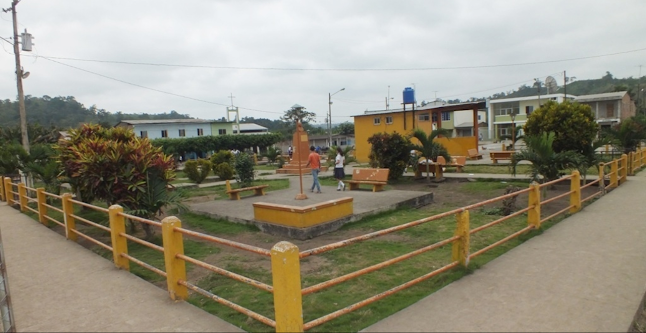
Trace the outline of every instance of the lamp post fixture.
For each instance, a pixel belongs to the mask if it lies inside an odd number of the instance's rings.
[[[512,134],[512,145],[511,143],[512,150],[515,150],[515,114],[516,116],[515,111],[512,110],[511,116]]]
[[[340,92],[345,90],[345,88],[341,88],[341,89],[334,93],[329,93],[329,101],[328,120],[328,128],[329,146],[331,149],[332,145],[332,135],[331,130],[332,132],[331,117],[331,106],[332,104],[331,97],[336,94]]]

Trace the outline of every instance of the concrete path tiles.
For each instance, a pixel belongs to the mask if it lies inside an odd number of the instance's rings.
[[[236,327],[186,302],[173,302],[165,291],[125,271],[118,270],[112,263],[41,225],[36,221],[3,203],[0,206],[0,223],[7,266],[9,285],[18,332],[227,332],[242,331]]]
[[[644,202],[646,190],[646,173],[642,173],[581,211],[487,264],[470,275],[449,285],[419,302],[365,329],[366,332],[493,331],[519,332],[524,331],[627,332],[646,289],[646,218],[646,206]]]

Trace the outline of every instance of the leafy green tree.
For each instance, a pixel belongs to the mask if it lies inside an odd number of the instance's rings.
[[[541,107],[533,112],[529,117],[524,127],[525,136],[538,136],[546,133],[553,132],[555,136],[553,148],[555,152],[573,151],[581,154],[589,148],[597,135],[599,130],[599,126],[596,122],[591,108],[587,105],[565,101],[562,103],[557,103],[553,101],[549,101]]]
[[[426,166],[427,178],[427,182],[430,183],[430,165],[429,160],[436,162],[438,156],[443,156],[446,161],[450,161],[450,156],[446,148],[440,143],[434,140],[439,136],[450,137],[451,131],[444,128],[440,128],[433,130],[427,135],[422,129],[417,128],[410,134],[410,138],[414,138],[420,143],[411,145],[411,148],[421,153],[421,156],[427,160]]]
[[[377,133],[367,139],[371,146],[371,151],[369,155],[371,167],[389,168],[389,179],[395,180],[401,177],[407,165],[409,158],[411,147],[411,143],[408,138],[396,132],[392,133]]]
[[[344,135],[350,135],[355,133],[355,128],[353,123],[347,122],[346,122],[339,124],[336,128],[336,130],[339,134]]]
[[[613,146],[627,154],[628,153],[636,150],[640,143],[646,140],[646,116],[638,115],[624,120],[620,123],[605,131],[604,135],[609,138]]]
[[[553,148],[555,140],[555,134],[552,132],[546,132],[536,136],[530,135],[525,135],[526,149],[524,150],[515,152],[512,156],[510,166],[513,175],[516,175],[517,165],[522,161],[528,161],[532,163],[529,173],[532,181],[541,182],[548,182],[559,178],[563,170],[572,169],[576,169],[584,157],[577,152],[571,151],[556,152]]]
[[[297,120],[304,124],[312,122],[316,122],[315,121],[316,114],[314,112],[306,111],[306,108],[296,104],[289,109],[285,111],[283,116],[280,119],[284,121],[292,124],[296,124]]]
[[[9,143],[4,145],[0,151],[0,174],[7,175],[17,175],[20,171],[24,171],[26,163],[29,161],[29,155],[20,144],[16,143]]]

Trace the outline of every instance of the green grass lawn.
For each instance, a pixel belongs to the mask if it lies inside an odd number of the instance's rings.
[[[219,198],[228,198],[225,185],[218,185],[216,186],[212,186],[199,188],[183,189],[179,189],[179,191],[182,191],[184,197],[191,198],[189,197],[203,196],[217,194]],[[252,186],[261,185],[265,184],[270,186],[264,190],[269,191],[274,191],[289,188],[289,180],[285,179],[276,179],[274,180],[255,180],[252,184]],[[233,188],[238,188],[235,182],[231,184]]]
[[[456,227],[455,216],[449,216],[392,234],[306,258],[301,261],[302,287],[307,287],[410,252],[451,237]],[[402,284],[451,263],[451,244],[437,249],[312,294],[303,296],[304,322],[310,321]],[[455,268],[381,300],[312,329],[313,332],[332,331],[358,331],[414,303],[483,265],[542,231],[532,231],[508,242],[472,260],[468,268]],[[200,287],[233,302],[270,318],[274,318],[273,299],[272,294],[217,274],[208,274],[196,282]],[[330,239],[345,239],[348,234],[357,235],[391,227],[444,212],[459,207],[457,204],[440,206],[432,205],[418,209],[402,209],[381,213],[344,226],[340,231],[335,232]],[[256,227],[217,220],[191,213],[180,214],[184,227],[225,238],[233,236],[252,239],[274,239],[258,231]],[[218,257],[217,266],[271,285],[272,279],[267,258],[226,250],[234,254]],[[188,301],[247,331],[273,332],[273,329],[227,307],[199,295],[191,295]],[[527,218],[524,214],[472,235],[470,252],[472,253],[525,227]],[[525,189],[527,182],[476,181],[462,184],[458,189],[466,194],[491,192],[491,196],[500,195],[510,183]],[[164,268],[163,254],[136,243],[129,242],[129,254],[160,269]],[[191,240],[185,237],[185,254],[198,259],[221,253],[222,248],[200,241]],[[502,217],[491,214],[493,205],[470,211],[470,225],[471,229]],[[191,189],[185,193],[188,197],[215,194],[225,197],[225,186]],[[131,262],[131,272],[152,282],[160,283],[164,280],[154,273]],[[79,209],[78,214],[98,223],[107,224],[107,214],[94,211],[83,211]],[[255,181],[253,185],[270,184],[269,190],[277,190],[289,187],[288,179]],[[97,237],[110,237],[101,230],[84,228],[84,232]],[[331,177],[321,177],[322,185],[336,185],[336,180]],[[189,281],[197,268],[187,263]],[[561,220],[563,215],[543,225],[547,228]],[[110,259],[111,254],[101,249],[95,251]],[[155,244],[162,245],[158,235],[152,240]],[[56,212],[50,212],[51,217],[55,215],[62,221],[62,216]],[[413,182],[407,177],[395,183]],[[265,247],[272,247],[273,241]]]
[[[302,286],[307,287],[410,252],[452,236],[455,228],[455,217],[451,216],[402,231],[393,236],[378,238],[318,255],[316,268],[307,266],[314,258],[302,259]],[[437,269],[451,262],[451,245],[443,247],[313,294],[305,295],[303,299],[304,321],[309,321],[348,306]],[[316,332],[329,331],[358,331],[406,307],[467,274],[476,268],[541,232],[530,233],[508,242],[474,259],[468,269],[456,268],[377,302],[312,329]],[[215,294],[273,319],[273,298],[271,294],[221,276],[212,275],[198,284]],[[347,225],[341,230],[365,233],[390,227],[443,212],[453,207],[442,207],[442,209],[398,210],[367,218],[359,222]],[[246,316],[198,295],[190,298],[190,302],[248,331],[274,331],[270,328]],[[520,216],[471,236],[471,253],[476,251],[526,226],[526,217]],[[243,264],[246,258],[235,256],[222,263],[226,269],[269,284],[273,283],[271,273],[260,265],[248,266]],[[471,228],[482,225],[499,217],[486,214],[484,210],[471,211]]]

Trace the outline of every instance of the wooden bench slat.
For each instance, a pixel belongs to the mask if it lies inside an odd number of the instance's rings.
[[[353,170],[352,176],[352,180],[347,181],[350,185],[350,190],[354,190],[358,189],[360,184],[366,184],[373,185],[373,192],[375,192],[383,190],[383,186],[387,184],[388,177],[389,173],[389,169],[385,168],[358,168]]]
[[[238,193],[245,191],[254,191],[254,195],[258,196],[263,195],[265,195],[264,190],[264,189],[268,187],[270,185],[260,185],[243,188],[236,189],[232,189],[229,180],[226,180],[226,188],[227,188],[226,192],[230,197],[231,200],[240,200],[240,194]]]

